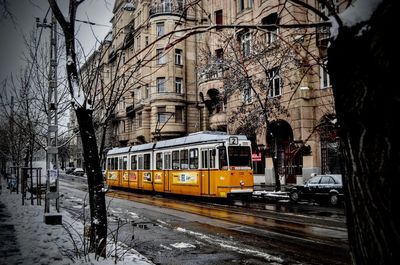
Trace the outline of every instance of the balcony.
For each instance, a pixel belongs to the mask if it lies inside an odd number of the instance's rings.
[[[219,80],[223,78],[224,70],[223,64],[219,62],[215,62],[217,63],[208,64],[201,67],[198,73],[198,77],[199,83],[205,82],[213,80]]]
[[[149,17],[152,18],[156,16],[163,15],[173,15],[182,17],[186,17],[186,11],[183,4],[183,1],[177,1],[177,3],[170,1],[166,1],[163,3],[156,4],[151,7],[150,8],[149,13]]]
[[[217,113],[210,115],[209,120],[211,129],[216,130],[222,127],[227,126],[226,112],[220,112],[218,113]]]
[[[129,140],[129,138],[130,134],[128,133],[121,133],[116,137],[118,137],[118,141],[125,141]]]
[[[126,114],[128,117],[132,117],[135,116],[135,109],[133,104],[127,107],[126,108]]]

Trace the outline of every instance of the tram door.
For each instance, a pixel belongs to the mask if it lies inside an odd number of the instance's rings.
[[[215,168],[216,164],[215,159],[216,161],[216,150],[214,149],[202,149],[201,152],[202,159],[201,180],[201,195],[215,195],[215,178],[212,173]]]

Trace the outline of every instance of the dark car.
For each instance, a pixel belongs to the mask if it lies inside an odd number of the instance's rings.
[[[75,167],[66,167],[65,172],[67,174],[71,174],[75,169]]]
[[[312,177],[303,185],[299,185],[291,187],[289,191],[289,196],[292,202],[296,202],[300,200],[312,200],[318,202],[324,203],[328,203],[333,206],[338,205],[343,199],[344,194],[343,191],[342,179],[341,175],[317,175]]]

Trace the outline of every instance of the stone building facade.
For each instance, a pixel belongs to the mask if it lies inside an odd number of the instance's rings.
[[[316,27],[294,26],[321,22],[320,17],[305,8],[278,0],[203,0],[199,1],[183,0],[116,0],[113,8],[112,31],[102,47],[102,81],[110,90],[118,91],[119,96],[116,107],[109,120],[111,128],[108,140],[109,146],[124,146],[183,136],[195,131],[214,130],[245,134],[253,140],[254,173],[266,175],[266,182],[272,181],[272,168],[271,149],[278,157],[278,171],[284,183],[295,183],[309,177],[311,173],[339,173],[338,158],[339,142],[336,137],[334,106],[330,81],[325,66],[328,33],[323,25]],[[325,13],[327,8],[313,5]],[[340,0],[332,3],[338,8]]]

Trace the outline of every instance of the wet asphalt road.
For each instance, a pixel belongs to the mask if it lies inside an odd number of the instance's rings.
[[[157,196],[119,192],[108,194],[109,210],[109,228],[116,235],[118,230],[118,240],[122,241],[127,245],[132,247],[151,260],[156,264],[337,264],[350,264],[347,243],[347,232],[345,228],[343,209],[321,207],[312,205],[294,205],[278,203],[268,204],[258,201],[256,206],[251,208],[213,205],[199,205],[195,203]],[[86,194],[82,191],[85,187],[84,179],[61,181],[61,192],[63,196],[61,206],[77,216],[81,215],[82,208],[78,208]]]

